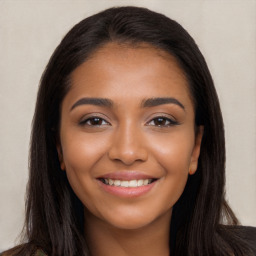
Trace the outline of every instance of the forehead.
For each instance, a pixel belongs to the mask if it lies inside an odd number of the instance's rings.
[[[71,75],[71,89],[68,94],[78,95],[83,93],[83,96],[96,97],[102,96],[107,97],[115,97],[124,98],[131,94],[134,97],[149,97],[158,96],[162,97],[166,94],[170,94],[175,93],[177,97],[182,96],[191,99],[189,91],[189,86],[186,77],[184,73],[173,56],[162,50],[157,49],[147,44],[142,44],[134,46],[125,44],[109,43],[99,49],[87,60],[75,70]]]
[[[104,45],[95,51],[83,65],[92,64],[97,65],[111,63],[112,65],[115,61],[120,68],[126,65],[128,66],[131,61],[134,66],[147,63],[147,65],[144,65],[144,69],[152,67],[156,68],[159,65],[165,66],[165,68],[179,76],[186,80],[186,76],[175,57],[165,51],[146,43],[135,44],[127,43],[118,43],[112,42]],[[114,67],[117,69],[118,67]]]

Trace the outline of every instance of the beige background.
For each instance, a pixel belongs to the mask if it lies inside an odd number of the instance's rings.
[[[214,79],[220,98],[226,129],[227,153],[227,198],[243,225],[256,225],[256,58],[256,0],[250,0],[181,0],[177,1],[171,0],[126,0],[86,0],[82,1],[40,0],[29,1],[21,0],[0,0],[0,156],[0,251],[14,245],[15,240],[22,226],[24,214],[24,197],[27,178],[27,156],[31,123],[39,79],[50,56],[54,49],[68,30],[76,23],[87,16],[111,6],[130,5],[144,6],[167,15],[182,24],[196,40],[208,63]]]

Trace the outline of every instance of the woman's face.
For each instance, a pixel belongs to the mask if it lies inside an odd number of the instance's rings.
[[[66,171],[68,179],[74,191],[85,207],[87,214],[112,226],[124,229],[134,229],[146,226],[163,217],[170,219],[172,208],[183,192],[189,173],[196,172],[202,134],[202,128],[196,134],[194,122],[195,115],[192,101],[189,93],[188,84],[183,73],[172,56],[148,46],[132,47],[109,43],[95,53],[72,73],[71,81],[72,85],[62,104],[60,134],[60,145],[57,146],[62,169]]]

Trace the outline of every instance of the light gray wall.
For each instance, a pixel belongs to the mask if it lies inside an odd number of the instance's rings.
[[[24,214],[24,197],[27,178],[27,156],[31,123],[38,83],[42,72],[52,52],[66,32],[76,23],[87,16],[111,6],[130,5],[143,6],[165,14],[181,23],[196,40],[208,63],[214,79],[220,98],[226,129],[227,151],[227,197],[236,214],[244,225],[256,225],[256,58],[256,0],[250,0],[181,0],[177,1],[171,0],[106,0],[62,1],[44,0],[24,1],[0,0],[0,156],[0,251],[12,246],[22,226]]]

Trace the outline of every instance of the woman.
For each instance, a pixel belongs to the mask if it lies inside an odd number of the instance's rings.
[[[204,59],[194,41],[180,25],[164,16],[142,8],[123,7],[109,9],[86,19],[77,24],[65,37],[55,51],[43,75],[39,90],[33,124],[30,155],[30,177],[28,190],[25,244],[11,250],[3,255],[184,255],[255,255],[256,229],[237,226],[238,221],[224,199],[225,165],[225,148],[223,124],[218,99],[211,76]]]

